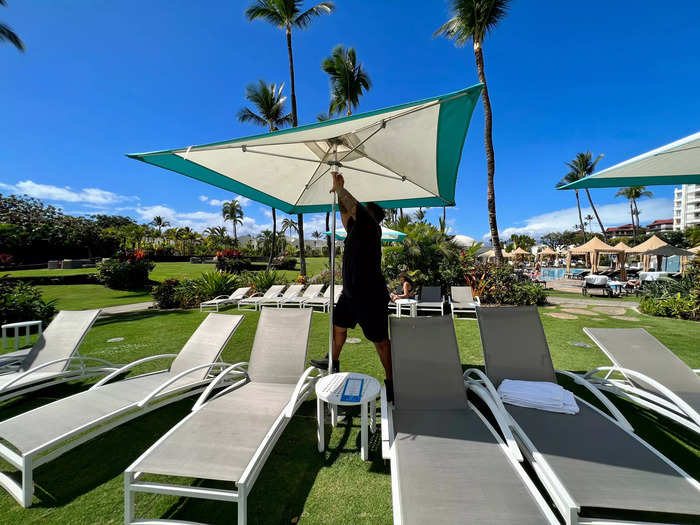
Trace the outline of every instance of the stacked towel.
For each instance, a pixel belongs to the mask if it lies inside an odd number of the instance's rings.
[[[579,412],[573,393],[554,383],[549,382],[525,381],[504,379],[497,390],[503,402],[518,406],[568,414],[575,414]]]

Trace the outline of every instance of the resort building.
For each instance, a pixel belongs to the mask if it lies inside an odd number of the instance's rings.
[[[665,219],[661,220],[656,220],[646,226],[647,232],[652,233],[656,233],[673,230],[673,219]]]
[[[616,227],[610,227],[606,228],[607,234],[611,237],[634,237],[634,228],[632,224],[626,224]]]
[[[700,185],[694,184],[687,184],[679,188],[675,188],[674,193],[674,218],[673,229],[682,231],[689,227],[700,226]]]

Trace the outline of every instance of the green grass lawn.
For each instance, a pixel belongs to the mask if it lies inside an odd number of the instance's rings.
[[[359,413],[351,412],[351,417],[332,431],[327,427],[328,446],[325,455],[317,453],[315,438],[315,401],[309,400],[300,408],[271,454],[250,496],[248,515],[250,524],[303,522],[312,524],[345,523],[387,524],[392,522],[389,466],[382,460],[379,437],[370,438],[370,462],[362,462],[359,457]],[[34,508],[23,509],[8,495],[0,489],[0,523],[121,523],[123,514],[123,470],[141,453],[186,414],[193,403],[192,399],[161,409],[109,432],[69,452],[34,472],[37,485]],[[628,309],[626,315],[636,321],[617,320],[602,314],[569,320],[555,319],[545,314],[562,311],[560,306],[540,309],[555,367],[578,371],[609,363],[604,356],[581,331],[584,326],[612,327],[641,326],[658,338],[693,368],[700,368],[700,353],[696,347],[700,336],[700,323],[644,316]],[[100,319],[86,337],[80,353],[123,363],[153,354],[177,352],[206,314],[195,311],[160,312],[148,311]],[[645,411],[620,401],[619,406],[641,435],[695,477],[700,479],[700,444],[674,425],[660,422]],[[137,498],[137,517],[158,517],[226,524],[235,523],[236,504],[140,494]],[[368,373],[382,380],[383,372],[372,345],[365,340],[358,329],[349,334],[362,340],[359,344],[347,344],[342,357],[342,369]],[[59,387],[0,404],[0,418],[4,419],[85,387],[80,383]],[[226,362],[247,361],[259,313],[244,311],[245,319],[224,351],[223,357]],[[477,322],[470,320],[457,320],[456,329],[463,366],[483,365]],[[327,349],[327,314],[315,313],[309,345],[309,357],[322,357]],[[141,370],[156,370],[156,363],[147,363]],[[109,338],[124,337],[123,342],[107,343]],[[587,343],[590,347],[577,346],[571,343]],[[238,310],[230,309],[227,313],[238,314]]]
[[[607,301],[619,301],[634,302],[639,303],[640,297],[634,295],[630,295],[618,297],[613,297],[611,298],[597,293],[592,295],[584,296],[579,292],[568,292],[548,289],[547,292],[549,296],[565,298],[584,299]]]

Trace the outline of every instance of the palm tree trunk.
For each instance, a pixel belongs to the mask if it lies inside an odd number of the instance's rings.
[[[291,26],[287,25],[286,30],[286,38],[287,42],[290,76],[291,102],[292,126],[294,127],[298,126],[297,109],[295,87],[295,80],[293,59]]]
[[[606,230],[605,230],[602,222],[597,211],[597,210],[594,205],[588,188],[586,188],[586,193],[590,204],[596,218],[599,224],[601,232],[603,234],[605,241],[606,239],[607,241],[608,237]]]
[[[579,222],[581,229],[583,237],[583,241],[585,244],[586,240],[586,234],[581,211],[579,195],[578,190],[575,190],[575,194],[577,202],[578,213],[579,217]]]
[[[272,243],[268,263],[267,270],[269,271],[271,267],[275,251],[276,241],[276,211],[274,207],[271,207],[272,213],[272,219],[273,223],[272,232]]]
[[[447,224],[446,223],[446,207],[444,206],[442,207],[443,215],[443,223]]]
[[[484,69],[483,52],[480,41],[474,40],[474,51],[479,79],[483,85],[482,98],[484,109],[484,117],[485,121],[484,128],[485,146],[487,161],[487,199],[489,223],[493,249],[494,249],[497,264],[502,264],[503,258],[499,236],[497,222],[494,184],[495,162],[492,134],[492,113],[491,106]]]
[[[399,210],[400,218],[403,219],[403,208],[400,208]]]
[[[234,241],[234,245],[237,246],[238,246],[237,232],[236,220],[234,218],[233,225]]]
[[[638,208],[636,199],[633,199],[634,206],[636,219],[637,227],[640,231],[641,229],[641,224],[640,226],[639,216],[640,214]]]
[[[630,199],[630,211],[633,229],[633,238],[636,245],[637,239],[637,232],[635,220],[634,211],[633,205],[634,199]]]

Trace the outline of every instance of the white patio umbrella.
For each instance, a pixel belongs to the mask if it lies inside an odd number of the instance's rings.
[[[332,185],[331,171],[343,172],[346,188],[361,202],[373,201],[385,208],[448,206],[454,205],[455,185],[463,146],[471,116],[482,89],[480,84],[457,92],[370,112],[269,133],[215,143],[147,153],[133,154],[128,156],[199,180],[233,192],[290,214],[332,211],[332,231],[336,231],[335,194],[328,193]],[[332,347],[333,305],[331,300],[329,326],[329,351]],[[331,243],[331,269],[335,262],[335,243]],[[332,278],[330,296],[334,298],[334,283]]]
[[[699,132],[635,157],[597,173],[561,187],[558,189],[573,189],[607,187],[618,187],[685,184],[700,184],[700,132]]]
[[[405,238],[407,234],[402,232],[396,231],[388,228],[384,226],[381,226],[381,242],[396,242],[400,241]],[[335,230],[335,238],[339,240],[344,240],[347,236],[347,231],[343,228],[339,228]],[[325,235],[330,235],[332,231],[327,231]]]

